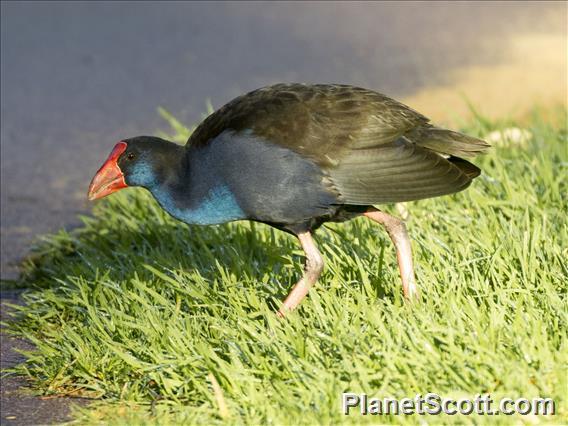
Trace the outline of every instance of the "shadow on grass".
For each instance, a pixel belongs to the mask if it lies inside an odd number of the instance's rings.
[[[215,292],[219,283],[230,281],[250,288],[266,301],[271,310],[276,311],[303,271],[304,255],[295,237],[263,224],[245,221],[217,226],[189,226],[169,218],[147,194],[130,193],[115,196],[95,208],[94,217],[82,217],[84,225],[70,232],[62,231],[45,239],[35,247],[30,257],[25,261],[20,285],[32,289],[52,288],[56,291],[64,291],[67,279],[80,278],[93,283],[103,280],[116,282],[125,287],[134,278],[160,286],[164,276],[158,276],[155,271],[181,281],[183,285],[192,285],[192,279],[197,276]],[[395,251],[380,225],[371,227],[372,238],[379,237],[376,253],[371,253],[352,239],[370,232],[362,224],[367,220],[360,218],[345,224],[332,224],[317,231],[316,239],[326,262],[326,267],[317,287],[329,287],[328,278],[338,274],[344,260],[352,261],[356,271],[363,273],[357,259],[370,257],[376,265],[376,270],[367,281],[357,276],[347,276],[344,284],[375,298],[394,297],[384,281],[385,249]],[[125,207],[132,208],[134,203],[134,214],[126,215]],[[395,264],[386,267],[396,268]]]

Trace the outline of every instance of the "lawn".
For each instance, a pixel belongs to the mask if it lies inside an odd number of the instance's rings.
[[[407,304],[403,299],[394,250],[384,230],[364,219],[327,226],[315,235],[327,263],[320,281],[300,308],[282,321],[273,312],[302,271],[303,257],[295,238],[264,225],[245,222],[210,227],[188,226],[169,217],[143,189],[127,189],[98,203],[81,228],[47,237],[27,263],[22,285],[35,287],[26,294],[27,306],[19,308],[19,322],[11,325],[14,332],[32,340],[38,348],[18,370],[27,374],[43,395],[72,395],[94,398],[96,403],[75,413],[85,422],[102,420],[111,424],[155,422],[200,424],[473,423],[567,423],[567,283],[568,233],[566,215],[568,153],[566,124],[552,125],[536,113],[522,125],[533,134],[527,144],[498,143],[488,154],[473,161],[484,171],[468,190],[455,195],[409,203],[408,229],[412,239],[421,301]],[[493,398],[548,397],[555,399],[557,415],[551,417],[491,416],[361,416],[356,410],[346,418],[340,410],[342,392],[366,392],[371,397],[409,397],[430,392],[458,399],[488,392]],[[515,124],[509,121],[491,122],[479,117],[463,129],[478,137]],[[185,140],[188,130],[169,116],[176,141]],[[563,124],[566,110],[561,109],[558,122]],[[394,206],[384,208],[396,214]]]

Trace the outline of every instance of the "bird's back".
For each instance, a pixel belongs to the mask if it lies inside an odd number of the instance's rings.
[[[313,162],[321,168],[334,184],[344,203],[362,205],[413,200],[451,193],[464,189],[479,172],[475,166],[459,157],[477,154],[489,146],[483,141],[458,133],[432,126],[427,118],[403,104],[374,91],[345,85],[323,85],[279,84],[256,90],[233,100],[206,118],[188,140],[188,148],[204,147],[222,133],[249,134],[266,142],[292,151]]]

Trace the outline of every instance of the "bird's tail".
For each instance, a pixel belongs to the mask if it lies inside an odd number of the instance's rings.
[[[415,129],[410,133],[405,135],[409,140],[418,145],[439,153],[455,157],[472,157],[486,151],[490,146],[486,141],[457,132],[432,126],[423,126]]]
[[[447,160],[459,168],[470,180],[473,179],[481,174],[481,170],[476,166],[468,161],[458,157],[450,156]]]

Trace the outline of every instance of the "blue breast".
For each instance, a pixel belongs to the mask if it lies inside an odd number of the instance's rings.
[[[188,224],[209,225],[219,224],[246,218],[245,214],[237,202],[236,198],[229,189],[224,185],[218,185],[210,190],[205,197],[201,198],[198,202],[193,205],[186,207],[179,207],[179,203],[176,203],[170,192],[159,189],[152,190],[154,196],[163,208],[174,217]]]

